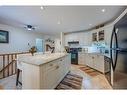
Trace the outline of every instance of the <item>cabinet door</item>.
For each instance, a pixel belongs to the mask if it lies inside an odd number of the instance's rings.
[[[88,57],[89,59],[88,54],[85,54],[85,59],[88,59],[86,60],[85,61],[85,63],[88,67],[89,65],[89,61]]]
[[[21,62],[22,66],[22,89],[40,89],[40,74],[39,67],[34,65],[29,64]]]
[[[104,56],[99,56],[98,60],[101,64],[99,66],[100,72],[101,70],[104,74]]]
[[[93,65],[94,69],[98,70],[99,69],[98,65],[99,67],[100,61],[98,64],[98,59],[97,55],[93,55],[94,57]]]
[[[96,55],[96,59],[95,60],[97,61],[93,61],[97,63],[95,63],[96,65],[95,66],[97,70],[103,73],[104,73],[104,56],[100,55]]]
[[[92,33],[90,32],[88,32],[88,36],[87,41],[88,42],[87,44],[89,47],[92,43]]]
[[[84,53],[79,53],[78,56],[78,64],[83,64],[84,65],[85,64],[84,59]]]
[[[62,64],[63,72],[63,76],[64,76],[69,72],[71,65],[71,56],[69,54],[68,56],[64,57],[62,61],[63,63],[62,62],[63,66]]]
[[[84,65],[87,65],[87,59],[88,61],[87,57],[87,54],[84,54]]]
[[[61,75],[61,71],[60,70],[61,70],[61,64],[60,64],[60,60],[56,60],[46,64],[46,68],[44,72],[44,78],[45,78],[45,89],[52,89],[55,88],[58,84]],[[53,64],[53,65],[50,65],[50,64]],[[48,64],[49,64],[49,65]],[[49,68],[50,67],[50,68]]]
[[[55,76],[54,74],[55,80],[54,87],[56,87],[60,82],[63,78],[64,74],[63,76],[63,68],[64,70],[63,65],[60,60],[59,63],[55,66],[55,71],[54,72]]]
[[[86,65],[87,65],[92,68],[93,68],[93,56],[89,54],[87,54],[86,59],[87,60]]]
[[[45,83],[46,81],[45,85],[45,89],[50,89],[54,88],[54,84],[56,83],[56,73],[55,68],[51,68],[53,69],[49,69],[48,71],[44,72],[45,74]]]
[[[89,63],[91,68],[94,68],[94,59],[95,59],[93,55],[92,56],[91,54],[89,59],[91,60],[89,62],[91,63]]]

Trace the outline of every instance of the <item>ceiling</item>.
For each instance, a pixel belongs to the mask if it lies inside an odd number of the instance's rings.
[[[127,7],[123,6],[43,6],[43,10],[39,7],[41,6],[0,6],[0,23],[9,25],[17,27],[22,28],[24,29],[25,25],[31,25],[35,27],[36,28],[35,31],[37,32],[41,32],[47,34],[55,35],[61,32],[69,32],[83,30],[89,29],[95,26],[103,23],[108,22],[114,19],[119,16],[122,11]],[[105,9],[105,12],[102,12],[102,9]]]

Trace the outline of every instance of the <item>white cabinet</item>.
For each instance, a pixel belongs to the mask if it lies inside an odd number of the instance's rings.
[[[43,64],[39,66],[40,65],[34,65],[22,62],[22,89],[54,89],[60,82],[70,70],[71,62],[70,54],[67,55],[63,57],[47,63]]]
[[[52,88],[53,88],[57,81],[55,80],[58,80],[57,71],[58,73],[58,67],[57,69],[55,65],[54,67],[53,67],[50,69],[44,72],[44,75],[45,79],[44,79],[46,86],[45,84],[45,88],[51,89]]]
[[[100,55],[97,55],[97,59],[96,57],[97,61],[97,63],[96,63],[98,68],[97,69],[97,70],[102,72],[105,73],[104,68],[104,56]]]
[[[93,56],[91,54],[87,54],[86,58],[87,58],[86,62],[87,60],[86,64],[90,67],[93,68]]]
[[[84,55],[86,54],[82,53],[78,53],[78,64],[83,64],[84,66],[85,62],[85,56]]]
[[[104,56],[102,55],[94,55],[94,58],[93,65],[94,63],[93,68],[94,68],[99,71],[103,73],[104,73]]]
[[[86,46],[91,46],[92,42],[92,35],[91,31],[87,32],[85,34],[85,40],[84,41]]]
[[[90,53],[80,53],[79,56],[78,60],[78,64],[86,65],[101,72],[104,73],[105,73],[105,70],[104,67],[105,69],[104,64],[104,56],[99,54],[96,54],[92,53],[94,54]]]
[[[86,31],[78,33],[77,31],[77,33],[73,33],[67,34],[65,36],[65,45],[68,46],[68,42],[71,41],[79,41],[79,45],[89,46],[95,41],[92,41],[92,33],[97,33],[97,41],[99,41],[98,37],[99,39],[98,32],[104,30],[104,40],[100,41],[101,42],[106,42],[106,44],[109,44],[110,42],[111,34],[113,29],[113,25],[111,24],[109,24],[103,27],[98,29],[94,29],[90,31]]]
[[[78,32],[77,37],[78,35],[79,45],[83,46],[86,40],[85,37],[84,33],[79,33]]]
[[[54,64],[52,65],[51,66],[51,67],[49,71],[46,70],[41,74],[45,74],[44,78],[45,77],[44,81],[46,82],[46,85],[41,87],[41,88],[48,89],[52,89],[56,87],[68,72],[69,72],[70,68],[70,63],[71,65],[70,60],[70,56],[66,56],[62,58],[61,58],[50,63],[50,64]],[[47,63],[46,65],[48,65]]]
[[[84,46],[84,45],[88,46],[91,45],[92,41],[92,35],[90,31],[88,32],[76,33],[66,34],[65,37],[65,45],[68,46],[68,42],[73,41],[79,41],[79,45]]]
[[[78,33],[74,33],[70,34],[66,34],[65,37],[65,46],[68,46],[68,42],[76,41],[80,41],[79,40],[80,37],[76,34]]]
[[[108,45],[110,45],[110,41],[113,28],[113,26],[114,25],[110,24],[108,25],[107,25],[101,28],[92,30],[91,32],[93,33],[97,33],[97,41],[92,41],[95,42],[104,42]],[[99,41],[99,33],[100,31],[104,31],[104,40],[100,41],[102,40]]]

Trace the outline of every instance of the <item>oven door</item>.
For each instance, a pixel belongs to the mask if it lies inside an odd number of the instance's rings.
[[[71,64],[79,65],[78,64],[78,53],[71,53]]]

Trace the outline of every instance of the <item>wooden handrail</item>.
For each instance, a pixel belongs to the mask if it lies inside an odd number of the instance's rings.
[[[22,54],[26,54],[30,52],[21,52],[19,53],[14,53],[4,54],[0,54],[0,57],[2,57],[2,60],[1,60],[3,67],[0,71],[1,74],[2,72],[2,76],[0,78],[4,78],[9,76],[15,74],[17,69],[17,62],[16,58],[17,60],[17,55]]]
[[[11,62],[3,68],[0,72],[4,71],[7,67],[8,68],[14,61],[16,64],[16,60],[14,60]]]
[[[0,54],[0,56],[8,55],[12,55],[13,54],[13,55],[18,54],[25,54],[30,52],[17,52],[19,53],[12,53]]]

